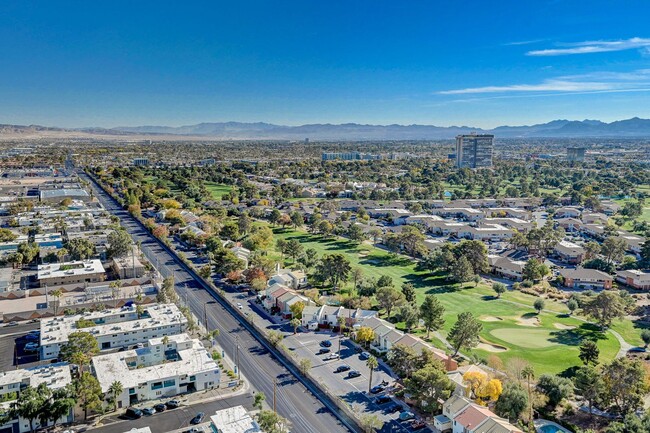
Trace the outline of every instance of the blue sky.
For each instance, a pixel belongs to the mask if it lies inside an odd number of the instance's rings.
[[[558,118],[615,120],[637,116],[650,119],[650,1],[432,1],[403,0],[189,1],[52,1],[4,0],[0,9],[0,123],[38,124],[64,126],[177,125],[214,121],[261,121],[292,125],[307,123],[346,123],[465,125],[484,127],[538,123]]]

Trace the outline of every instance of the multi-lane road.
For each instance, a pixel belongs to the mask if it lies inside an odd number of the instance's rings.
[[[262,344],[253,335],[227,308],[215,301],[215,297],[202,286],[173,255],[169,252],[136,220],[111,197],[94,183],[92,179],[80,170],[78,175],[89,182],[96,196],[107,210],[119,218],[121,224],[141,246],[143,253],[159,270],[164,277],[173,276],[180,297],[202,321],[207,315],[208,329],[220,329],[220,336],[216,339],[231,359],[236,360],[238,349],[241,372],[249,381],[253,389],[263,392],[267,398],[267,402],[272,405],[274,390],[275,381],[277,412],[291,422],[291,431],[295,433],[349,432],[357,429],[348,419],[340,419],[326,405],[316,397],[317,389],[309,389],[299,380]]]

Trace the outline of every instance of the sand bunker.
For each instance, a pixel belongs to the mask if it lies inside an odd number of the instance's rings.
[[[502,318],[493,316],[483,316],[479,317],[480,320],[486,322],[497,322],[503,320]]]
[[[521,317],[517,319],[517,323],[521,326],[526,326],[535,327],[540,326],[540,321],[538,317],[536,316],[532,316],[530,317]]]
[[[561,330],[571,330],[576,328],[576,326],[561,324],[563,323],[553,323],[554,327]]]
[[[479,349],[487,351],[496,353],[503,352],[507,351],[508,349],[502,346],[486,342],[480,342],[477,347]]]

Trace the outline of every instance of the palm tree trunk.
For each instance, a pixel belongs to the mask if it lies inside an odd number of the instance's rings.
[[[368,392],[370,393],[372,384],[372,380],[373,370],[371,367],[370,371],[369,380]]]

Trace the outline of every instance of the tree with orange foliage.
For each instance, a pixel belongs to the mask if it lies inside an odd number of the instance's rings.
[[[503,391],[501,380],[495,378],[491,379],[483,372],[469,371],[463,377],[464,381],[468,383],[468,386],[473,396],[479,404],[486,405],[492,401],[496,401]]]

